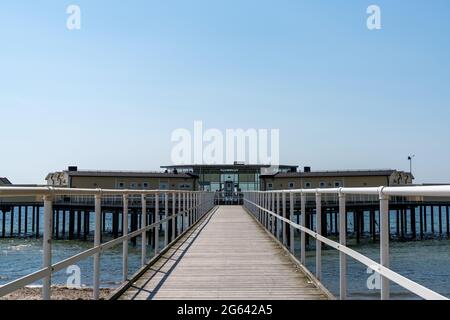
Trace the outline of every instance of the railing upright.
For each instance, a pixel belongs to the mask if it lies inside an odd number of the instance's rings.
[[[390,231],[389,222],[389,198],[383,194],[381,189],[379,194],[380,206],[380,264],[388,269],[390,264],[389,249],[389,235]],[[390,286],[389,279],[381,275],[381,300],[388,300],[390,295]]]
[[[316,193],[316,231],[320,236],[322,233],[322,212],[321,195],[320,193]],[[316,278],[321,281],[322,267],[322,249],[322,244],[320,240],[316,239]]]
[[[290,227],[290,251],[294,256],[295,252],[295,230],[293,226],[291,224]],[[292,192],[289,193],[290,211],[290,221],[293,222],[294,220],[294,193]]]
[[[339,243],[344,246],[346,246],[346,195],[340,192],[339,195]],[[344,252],[340,251],[339,255],[340,277],[340,299],[345,300],[347,296],[347,258]]]
[[[142,228],[145,228],[147,225],[147,208],[146,195],[142,193],[141,198],[141,207],[142,205],[141,220]],[[141,266],[144,266],[146,263],[146,257],[147,237],[147,231],[142,232],[141,245]]]
[[[156,193],[155,196],[155,223],[154,234],[154,253],[155,257],[158,253],[159,255],[159,223],[160,219],[159,212],[159,202],[160,198],[159,197],[159,193]]]
[[[300,261],[302,265],[306,265],[306,238],[305,233],[302,229],[301,232],[300,241],[301,253],[301,257]],[[301,194],[301,226],[304,227],[306,226],[306,194],[302,193]]]
[[[167,221],[169,214],[169,196],[168,192],[165,192],[164,195],[164,219],[166,220],[164,223],[164,247],[166,247],[167,246],[169,242],[168,233],[168,219]]]
[[[123,225],[122,223],[123,236],[129,235],[128,234],[128,207],[129,201],[128,194],[124,194],[123,197]],[[123,255],[122,259],[123,271],[123,276],[121,280],[126,281],[128,277],[128,240],[126,237],[123,241]]]
[[[102,198],[101,194],[95,194],[95,224],[94,243],[94,247],[98,247],[101,243],[101,216],[102,212],[101,205],[101,198]],[[94,253],[94,266],[93,289],[93,300],[99,300],[100,282],[100,252]]]
[[[286,223],[283,221],[281,221],[282,225],[282,241],[283,245],[287,247],[287,238]],[[284,191],[282,194],[282,214],[283,218],[286,218],[286,194]]]
[[[43,227],[44,227],[43,234],[43,268],[51,268],[52,254],[52,229],[53,207],[53,197],[50,195],[46,195],[44,198],[44,206]],[[43,278],[43,282],[42,295],[44,300],[50,300],[51,296],[51,273],[49,275]]]
[[[176,194],[174,191],[172,194],[172,232],[171,242],[173,242],[175,240],[176,236],[176,226],[177,222],[176,211]]]

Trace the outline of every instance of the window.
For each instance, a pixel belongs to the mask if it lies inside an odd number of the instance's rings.
[[[320,188],[326,188],[327,185],[326,182],[321,181],[319,185],[320,185]]]
[[[145,181],[142,185],[144,189],[148,189],[149,188],[149,184],[146,182]]]
[[[125,188],[125,184],[123,182],[119,182],[118,187],[120,189],[121,189]]]
[[[130,188],[133,189],[137,189],[137,183],[133,182],[131,183],[130,184]]]
[[[268,190],[272,190],[273,188],[273,184],[272,183],[268,183]]]
[[[311,183],[309,182],[305,182],[304,186],[306,187],[304,188],[311,188]]]
[[[165,182],[160,182],[159,189],[162,190],[168,190],[169,188],[169,184]]]
[[[291,189],[293,189],[295,187],[295,183],[293,182],[289,182],[288,184],[288,188]]]
[[[341,182],[340,181],[336,181],[335,180],[334,185],[336,188],[341,187]]]
[[[184,190],[189,190],[191,189],[191,185],[189,184],[183,183],[185,184],[180,184],[179,187],[179,189]]]

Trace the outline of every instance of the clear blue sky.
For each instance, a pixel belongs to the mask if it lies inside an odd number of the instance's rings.
[[[450,182],[450,2],[446,0],[422,1],[316,1],[212,0],[196,1],[29,1],[17,0],[0,3],[0,124],[0,176],[6,176],[16,183],[43,183],[46,173],[74,165],[87,169],[153,170],[170,163],[170,133],[177,128],[192,128],[194,120],[202,120],[206,128],[279,128],[281,136],[281,163],[309,165],[316,169],[410,168],[406,156],[415,153],[414,170],[418,182]],[[366,27],[366,8],[373,3],[382,8],[382,31],[369,31]],[[80,5],[82,12],[82,28],[78,31],[66,30],[66,7],[71,4]]]

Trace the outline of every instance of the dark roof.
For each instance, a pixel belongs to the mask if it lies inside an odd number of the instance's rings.
[[[268,176],[276,176],[277,178],[290,177],[346,177],[355,176],[353,177],[362,176],[389,176],[397,170],[385,169],[383,170],[357,170],[335,171],[319,171],[305,172],[279,173],[272,175]]]
[[[4,185],[11,185],[12,183],[5,177],[0,177],[0,183]]]
[[[99,177],[132,177],[155,178],[191,178],[195,175],[186,173],[176,173],[154,172],[148,172],[142,171],[144,172],[134,171],[100,171],[80,170],[78,171],[64,171],[70,176],[81,176],[88,177],[92,176]]]
[[[205,168],[212,169],[210,168],[225,169],[237,169],[241,168],[250,169],[255,169],[268,168],[272,166],[269,164],[191,164],[189,165],[175,165],[161,166],[161,168],[168,169],[198,169]],[[297,169],[298,167],[299,166],[289,165],[278,165],[279,168],[293,168]]]

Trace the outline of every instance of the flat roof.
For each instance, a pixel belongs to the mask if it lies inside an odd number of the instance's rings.
[[[392,169],[382,169],[380,170],[356,170],[334,171],[318,171],[304,172],[278,173],[270,175],[265,176],[274,176],[282,178],[284,177],[288,178],[289,177],[340,177],[363,176],[389,176],[396,172],[400,172]]]
[[[166,169],[197,169],[201,168],[216,169],[236,169],[236,168],[255,169],[268,168],[272,166],[269,164],[192,164],[188,165],[175,165],[161,166],[161,168]],[[299,167],[296,165],[278,165],[279,168],[288,169],[293,168],[297,169]]]
[[[134,177],[155,178],[191,178],[195,176],[195,175],[187,173],[173,173],[157,172],[135,171],[104,171],[82,170],[76,171],[63,171],[72,177],[87,177],[91,176],[100,177]]]

